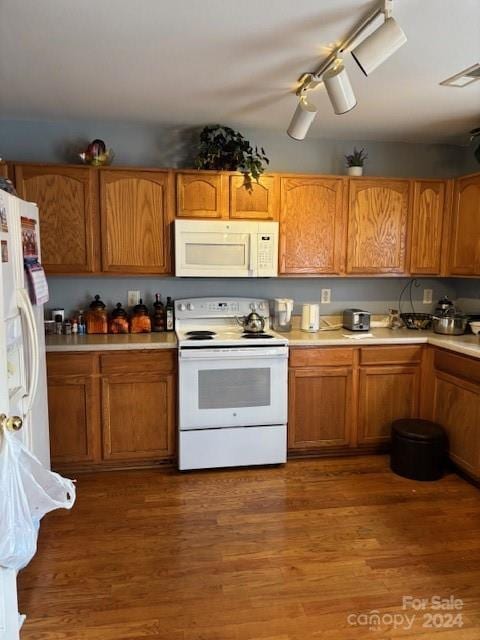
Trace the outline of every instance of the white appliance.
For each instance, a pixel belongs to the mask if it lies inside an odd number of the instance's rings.
[[[302,316],[301,327],[302,331],[311,332],[315,332],[319,331],[320,321],[320,308],[318,304],[307,303],[302,306]]]
[[[236,298],[196,298],[176,301],[176,329],[178,341],[179,375],[179,466],[180,470],[282,463],[286,462],[287,390],[288,362],[288,340],[270,330],[267,300]],[[265,317],[265,331],[258,334],[245,334],[235,318],[247,315],[253,310]]]
[[[273,301],[273,329],[280,331],[290,331],[292,324],[292,316],[294,303],[293,299],[281,298],[275,298]]]
[[[175,275],[189,277],[275,277],[278,272],[278,222],[244,221],[215,221],[190,219],[192,220],[175,220]]]
[[[27,292],[23,264],[22,235],[22,216],[30,221],[34,219],[38,243],[38,211],[35,205],[23,201],[0,190],[0,241],[1,245],[0,268],[0,413],[8,417],[18,416],[23,419],[23,427],[17,434],[46,467],[50,467],[49,450],[45,355],[43,325],[43,307],[32,307]],[[0,640],[17,640],[24,617],[18,614],[16,582],[16,570],[0,568]]]

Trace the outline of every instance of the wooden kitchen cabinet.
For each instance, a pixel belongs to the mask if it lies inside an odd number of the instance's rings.
[[[410,181],[378,178],[367,179],[361,178],[349,179],[348,231],[347,238],[347,273],[356,274],[405,273],[407,269],[406,260],[406,250],[410,197]]]
[[[480,173],[456,179],[455,183],[452,218],[450,253],[450,266],[449,273],[453,275],[480,275]]]
[[[314,177],[281,177],[280,218],[279,274],[339,274],[344,270],[345,204],[346,179],[342,178]]]
[[[165,352],[154,352],[110,354],[101,357],[102,384],[102,413],[103,455],[105,460],[122,459],[159,459],[171,457],[174,453],[175,433],[175,381],[174,376],[175,366],[174,353],[169,350]]]
[[[252,179],[248,188],[243,175],[229,176],[229,188],[230,204],[229,213],[231,219],[245,219],[278,220],[279,198],[279,180],[278,176],[261,176],[258,182]]]
[[[410,238],[410,270],[411,274],[428,275],[440,275],[443,266],[442,259],[446,240],[445,235],[448,230],[447,223],[447,207],[451,202],[447,196],[450,191],[449,181],[441,180],[419,180],[414,182],[413,189],[412,223]]]
[[[228,177],[225,173],[204,172],[197,171],[193,172],[176,172],[176,217],[183,218],[195,218],[224,219],[229,217],[228,184]]]
[[[288,449],[291,454],[347,448],[354,442],[355,432],[354,350],[350,348],[309,348],[292,348],[290,352],[289,389]]]
[[[289,402],[288,447],[290,451],[348,446],[351,442],[352,428],[352,408],[353,373],[352,368],[340,367],[317,367],[309,368],[291,369],[289,373]]]
[[[102,264],[104,272],[143,274],[171,274],[170,225],[170,206],[171,174],[167,171],[133,170],[106,170],[100,170],[100,206],[102,230]]]
[[[418,417],[420,384],[420,366],[403,366],[385,365],[383,366],[361,367],[359,382],[359,419],[358,440],[359,444],[381,444],[390,442],[391,424],[395,419]]]
[[[48,396],[51,460],[54,467],[75,463],[94,463],[100,461],[100,417],[99,406],[100,400],[98,379],[94,375],[96,371],[96,359],[94,354],[55,354],[47,354]]]
[[[60,165],[17,164],[14,167],[14,177],[17,191],[20,197],[38,204],[39,210],[42,263],[48,273],[55,274],[72,274],[91,273],[98,270],[98,235],[97,171],[87,167]]]
[[[53,466],[62,470],[108,468],[144,466],[171,461],[175,455],[176,435],[176,375],[175,370],[176,350],[114,352],[68,353],[47,353],[51,451]]]

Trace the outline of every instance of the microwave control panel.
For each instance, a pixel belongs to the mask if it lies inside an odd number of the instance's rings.
[[[257,238],[257,260],[258,274],[266,276],[276,275],[276,264],[278,256],[278,253],[276,249],[275,234],[258,233]]]

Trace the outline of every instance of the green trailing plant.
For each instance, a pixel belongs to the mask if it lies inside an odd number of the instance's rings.
[[[196,163],[197,169],[239,171],[244,174],[246,187],[251,189],[251,182],[252,178],[258,182],[260,177],[269,163],[263,147],[254,147],[241,133],[223,125],[210,125],[204,127],[200,135],[200,143]]]
[[[368,157],[367,153],[366,153],[364,148],[357,150],[355,146],[351,154],[345,155],[346,167],[363,167],[365,162]]]
[[[470,139],[471,143],[474,139],[480,138],[480,127],[477,127],[470,131]],[[475,148],[474,153],[476,159],[480,164],[480,144]]]

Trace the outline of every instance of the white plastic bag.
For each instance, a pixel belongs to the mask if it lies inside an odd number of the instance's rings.
[[[0,566],[18,570],[29,564],[36,551],[39,521],[49,511],[59,508],[71,508],[75,501],[75,487],[72,481],[44,468],[38,459],[29,452],[23,444],[14,434],[0,428]]]

